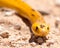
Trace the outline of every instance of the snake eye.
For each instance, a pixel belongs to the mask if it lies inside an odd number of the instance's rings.
[[[41,28],[46,27],[44,25],[40,25]]]
[[[36,30],[38,30],[38,27],[36,25]]]

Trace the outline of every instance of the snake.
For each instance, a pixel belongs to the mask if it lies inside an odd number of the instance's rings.
[[[31,24],[31,29],[34,35],[37,36],[43,37],[47,35],[48,35],[50,29],[49,24],[47,24],[42,15],[42,14],[35,9],[34,9],[29,5],[25,2],[21,0],[0,0],[0,7],[5,7],[16,10],[16,12],[22,16],[23,17],[27,19],[31,22],[32,26]]]

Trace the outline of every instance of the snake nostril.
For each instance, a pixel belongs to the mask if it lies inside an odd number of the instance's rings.
[[[46,27],[44,25],[40,25],[41,28]]]
[[[46,28],[49,30],[49,27]]]

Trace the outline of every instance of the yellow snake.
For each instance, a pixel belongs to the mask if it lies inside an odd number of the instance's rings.
[[[34,34],[34,35],[44,37],[42,36],[46,36],[49,32],[49,25],[47,24],[46,23],[44,19],[40,13],[36,10],[35,10],[26,3],[21,0],[0,0],[0,5],[1,7],[5,7],[10,8],[15,10],[21,15],[29,20],[32,24],[31,29]]]

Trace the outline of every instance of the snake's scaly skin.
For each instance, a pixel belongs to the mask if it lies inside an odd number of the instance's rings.
[[[37,36],[42,36],[40,37],[46,36],[49,32],[49,25],[46,24],[41,14],[36,10],[32,9],[32,7],[31,7],[26,3],[21,0],[0,0],[0,6],[10,8],[15,10],[21,15],[29,20],[32,24],[31,28],[33,33]]]

